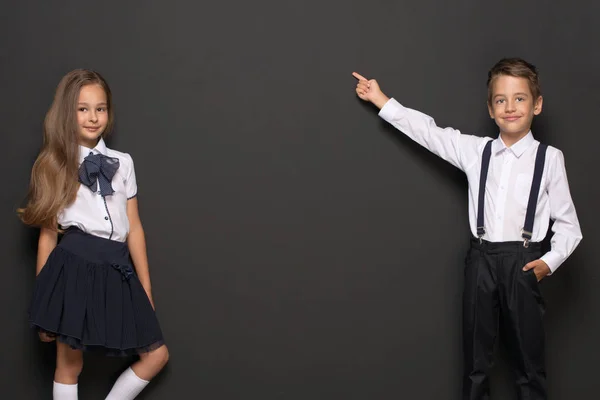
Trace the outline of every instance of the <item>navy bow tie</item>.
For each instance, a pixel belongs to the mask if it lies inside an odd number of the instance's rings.
[[[81,164],[79,170],[79,181],[93,191],[96,191],[96,182],[99,183],[100,194],[103,196],[112,195],[114,191],[111,185],[113,177],[120,166],[119,159],[106,156],[102,154],[96,154],[90,153]]]

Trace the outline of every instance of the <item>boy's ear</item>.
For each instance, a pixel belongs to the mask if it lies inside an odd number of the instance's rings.
[[[538,115],[541,113],[542,109],[543,101],[543,97],[541,96],[539,96],[536,101],[534,105],[534,115]]]

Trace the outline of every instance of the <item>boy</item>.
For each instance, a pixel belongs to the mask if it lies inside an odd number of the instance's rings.
[[[547,399],[544,354],[544,335],[542,319],[544,308],[538,282],[555,271],[570,256],[583,237],[570,194],[562,151],[540,144],[532,135],[530,128],[534,116],[542,111],[542,100],[536,67],[521,59],[501,59],[488,73],[488,109],[490,117],[495,120],[500,132],[496,139],[465,135],[454,129],[437,127],[432,118],[415,110],[408,109],[383,94],[377,82],[352,73],[359,81],[356,88],[357,96],[380,107],[380,116],[419,144],[463,171],[467,175],[469,190],[469,217],[472,240],[466,263],[463,299],[463,337],[464,367],[463,400],[489,399],[489,371],[492,365],[494,344],[499,328],[503,330],[514,367],[519,398],[531,400]],[[540,243],[546,235],[550,219],[554,220],[550,251],[542,256]]]

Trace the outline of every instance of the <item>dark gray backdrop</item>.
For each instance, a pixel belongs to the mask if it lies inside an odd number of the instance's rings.
[[[573,256],[542,287],[548,306],[546,321],[550,394],[554,400],[594,398],[600,386],[597,375],[600,316],[598,281],[598,153],[600,145],[596,127],[600,73],[598,4],[589,0],[567,7],[542,1],[494,2],[468,1],[240,1],[203,2],[154,0],[141,2],[22,1],[4,5],[0,21],[2,188],[0,245],[3,258],[0,303],[2,370],[0,376],[1,398],[50,399],[54,358],[53,346],[39,343],[28,327],[26,312],[33,284],[37,231],[22,226],[13,211],[24,200],[31,166],[41,143],[41,125],[59,79],[69,70],[80,67],[98,69],[112,86],[117,119],[116,133],[108,144],[135,157],[142,217],[146,230],[157,311],[171,352],[170,366],[143,392],[146,399],[459,399],[461,368],[460,327],[462,264],[468,240],[466,182],[462,174],[379,121],[374,108],[359,102],[354,93],[353,70],[379,80],[385,92],[409,106],[433,115],[440,125],[451,125],[467,133],[496,135],[496,129],[486,112],[486,72],[503,56],[522,56],[541,68],[545,110],[533,125],[536,137],[564,151],[573,195],[585,237]],[[103,399],[116,376],[129,361],[88,356],[80,382],[82,399]],[[502,361],[494,377],[494,399],[512,399],[512,380]]]

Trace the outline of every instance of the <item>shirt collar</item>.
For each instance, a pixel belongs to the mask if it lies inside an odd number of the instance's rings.
[[[87,156],[91,153],[97,154],[101,154],[106,155],[107,151],[107,148],[105,143],[103,139],[101,138],[100,138],[96,146],[92,149],[89,148],[81,145],[79,145],[79,160],[81,164]]]
[[[535,142],[535,140],[531,131],[529,131],[528,134],[521,139],[510,147],[507,147],[502,140],[500,136],[493,141],[492,146],[492,150],[495,155],[505,150],[510,151],[518,158]]]

